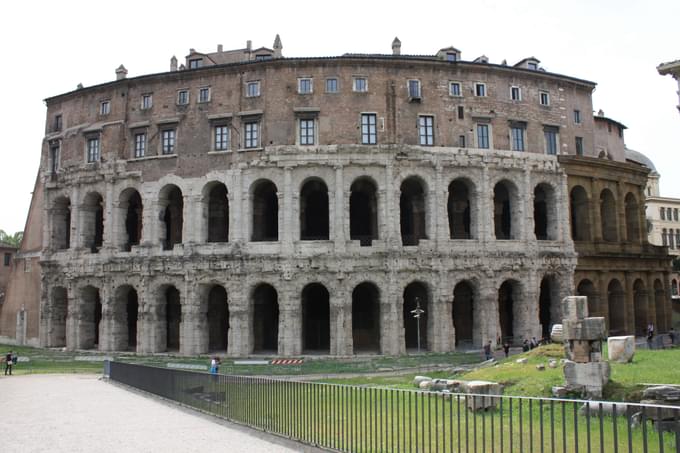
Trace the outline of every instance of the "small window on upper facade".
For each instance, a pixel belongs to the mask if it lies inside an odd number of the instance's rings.
[[[368,91],[367,84],[367,78],[363,77],[354,77],[353,80],[353,91],[356,92],[366,92]]]
[[[490,145],[489,124],[477,124],[477,147],[483,149],[489,149]]]
[[[574,110],[573,113],[574,123],[577,124],[581,124],[581,114],[580,110]]]
[[[667,218],[670,222],[672,219],[672,210],[669,206],[669,208],[667,208]]]
[[[452,62],[458,61],[457,60],[457,54],[452,52],[450,52],[446,54],[446,57],[447,61]]]
[[[419,116],[419,144],[423,146],[434,146],[434,116]]]
[[[623,129],[620,125],[618,128],[618,135],[621,139],[623,136]]]
[[[272,59],[272,55],[266,54],[258,54],[255,56],[255,60],[258,61],[265,61],[270,60]]]
[[[11,257],[13,256],[9,253],[5,253],[4,256],[4,266],[10,266],[11,262]]]
[[[458,106],[457,110],[458,114],[458,119],[464,119],[464,107],[462,106]]]
[[[511,136],[511,149],[514,151],[525,151],[525,126],[522,124],[517,124],[513,123],[510,128]]]
[[[481,97],[485,97],[487,95],[486,92],[486,84],[484,83],[475,83],[475,96]]]
[[[53,129],[53,131],[57,132],[62,130],[62,115],[60,114],[58,114],[54,116]]]
[[[665,220],[665,208],[661,207],[660,209],[659,207],[660,218],[661,220]]]
[[[528,62],[527,65],[528,69],[535,70],[539,69],[538,68],[538,64],[534,62]]]
[[[144,94],[142,95],[141,104],[141,109],[143,110],[150,109],[152,106],[152,94]]]
[[[558,150],[558,128],[553,126],[545,126],[544,129],[545,149],[545,153],[551,155],[556,155]]]
[[[210,101],[210,97],[211,93],[210,87],[203,87],[199,89],[198,103],[205,103]]]
[[[511,99],[514,101],[521,101],[521,91],[520,87],[514,86],[512,86],[511,89]]]
[[[299,145],[315,145],[315,119],[311,118],[299,118]]]
[[[583,156],[583,139],[584,138],[576,136],[578,137],[575,137],[575,145],[576,155],[581,156]]]
[[[58,170],[59,166],[59,158],[60,146],[59,142],[54,142],[50,144],[50,163],[49,161],[50,169],[50,174],[56,174]]]
[[[139,132],[134,135],[134,158],[140,158],[145,156],[146,152],[147,135],[146,132]]]
[[[313,87],[312,78],[299,78],[298,81],[298,93],[301,94],[311,94],[313,91]]]
[[[180,105],[187,105],[189,102],[189,91],[187,90],[179,90],[177,93],[177,104]]]
[[[678,208],[674,208],[674,216],[673,216],[675,221],[678,221],[679,219],[679,210]]]
[[[245,132],[244,137],[244,148],[249,149],[257,148],[260,146],[259,121],[247,121],[244,125]]]
[[[227,151],[229,148],[229,126],[225,124],[221,124],[214,127],[214,151]]]
[[[89,163],[98,162],[100,159],[100,141],[99,137],[92,137],[87,139],[87,162]]]
[[[449,92],[450,96],[458,97],[462,96],[461,87],[461,86],[459,82],[450,82],[449,85]]]
[[[367,113],[365,114],[361,114],[361,143],[367,145],[373,145],[377,144],[377,114]]]
[[[459,135],[458,140],[458,146],[462,148],[465,148],[466,146],[466,139],[465,135]]]
[[[111,105],[109,100],[105,100],[100,103],[100,115],[107,115],[109,114],[111,109]]]
[[[173,127],[172,129],[166,129],[162,130],[161,135],[161,153],[164,155],[170,155],[175,153],[176,137],[176,131]]]
[[[419,100],[421,97],[420,81],[418,80],[409,80],[408,83],[408,94],[410,99],[415,100]]]
[[[540,105],[545,106],[549,106],[550,104],[550,100],[549,93],[546,91],[540,91],[539,94],[539,99]]]
[[[246,97],[256,97],[260,96],[260,81],[251,81],[246,83]]]
[[[338,79],[336,78],[329,78],[327,79],[326,80],[326,93],[337,93],[338,91]]]
[[[197,58],[199,59],[190,59],[189,62],[189,69],[195,69],[199,68],[203,66],[203,59],[201,58]]]

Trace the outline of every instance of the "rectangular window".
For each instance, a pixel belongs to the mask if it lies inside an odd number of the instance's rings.
[[[356,92],[367,92],[367,78],[363,77],[354,77],[353,80],[353,91]]]
[[[674,220],[677,221],[679,220],[679,210],[680,209],[676,208],[674,210]]]
[[[670,249],[674,249],[675,248],[675,244],[673,232],[673,229],[671,229],[670,228],[668,238],[669,236],[669,247]]]
[[[377,143],[377,114],[361,114],[361,122],[362,140],[362,144],[373,145]]]
[[[462,96],[461,91],[461,86],[459,82],[450,82],[449,85],[449,92],[450,96],[458,97]]]
[[[312,79],[310,78],[299,78],[298,81],[298,93],[301,94],[311,94],[313,91],[313,86]]]
[[[581,124],[581,114],[580,110],[575,110],[573,111],[573,115],[574,123],[577,124]]]
[[[299,120],[299,141],[300,145],[315,145],[315,120],[307,118],[305,120],[304,118]]]
[[[53,131],[57,132],[62,130],[62,115],[60,114],[58,114],[54,116],[53,129]]]
[[[189,102],[189,91],[187,90],[179,90],[177,96],[177,104],[180,105],[187,105]]]
[[[489,126],[486,124],[477,124],[477,147],[479,148],[486,149],[490,148],[489,137]]]
[[[663,220],[665,220],[665,208],[661,207],[662,208],[659,208],[660,215],[660,219]]]
[[[199,89],[198,103],[205,103],[210,101],[210,87],[203,87]]]
[[[175,154],[176,133],[175,129],[167,129],[162,131],[161,135],[162,139],[162,151],[161,149],[163,155]]]
[[[105,100],[107,101],[102,101],[100,104],[100,115],[107,115],[110,113],[111,105],[109,100]]]
[[[667,218],[670,222],[672,219],[672,212],[671,208],[667,208]]]
[[[576,155],[581,156],[583,156],[583,138],[581,137],[575,137],[575,145]]]
[[[529,70],[537,70],[538,68],[538,64],[534,62],[529,62],[527,65]]]
[[[540,91],[539,94],[539,99],[540,105],[546,106],[550,106],[550,102],[549,93],[546,91]]]
[[[244,148],[248,149],[257,148],[259,147],[259,121],[251,121],[245,123],[245,137]]]
[[[214,150],[219,151],[224,151],[229,149],[229,125],[219,125],[214,127]]]
[[[512,125],[510,131],[511,129],[511,146],[513,151],[525,151],[524,137],[525,135],[525,127],[521,125]]]
[[[143,110],[150,109],[152,106],[152,95],[150,94],[145,94],[143,95],[142,96],[141,105],[141,109]]]
[[[246,97],[256,97],[260,96],[260,81],[251,81],[246,83]]]
[[[458,119],[464,119],[464,107],[462,106],[458,106],[457,110],[458,114]]]
[[[457,54],[452,52],[450,52],[446,54],[447,60],[449,62],[453,62],[457,61]]]
[[[420,99],[421,95],[420,88],[420,81],[418,80],[409,80],[408,83],[408,90],[409,98],[414,99]]]
[[[486,95],[486,85],[483,83],[475,83],[475,96],[480,97],[485,97]]]
[[[50,145],[50,174],[56,174],[59,167],[59,156],[60,146],[58,142],[57,142]]]
[[[9,253],[5,253],[4,256],[4,266],[10,266],[11,262],[11,254]]]
[[[329,93],[337,93],[338,91],[338,79],[336,78],[328,78],[330,79],[326,79],[326,92]]]
[[[668,244],[668,236],[667,231],[668,230],[664,229],[662,231],[662,244],[663,246],[667,246]]]
[[[511,89],[511,99],[514,101],[520,101],[521,99],[521,90],[520,88],[516,86],[512,86]]]
[[[100,161],[100,144],[99,137],[95,137],[87,139],[87,160],[89,163],[96,162]]]
[[[546,154],[553,155],[557,155],[558,146],[557,142],[558,134],[558,129],[555,127],[549,126],[544,127],[545,149]]]
[[[203,66],[203,59],[201,58],[197,59],[193,59],[189,60],[189,69],[195,69],[199,68]]]
[[[266,54],[257,54],[255,58],[256,61],[265,61],[270,60],[273,58],[272,55]]]
[[[134,158],[140,158],[145,156],[147,137],[146,132],[141,132],[134,135]]]
[[[458,140],[458,146],[462,148],[465,148],[466,146],[466,136],[464,135],[459,135]]]
[[[427,146],[434,146],[434,131],[433,127],[434,121],[434,116],[419,116],[419,141],[420,145]]]

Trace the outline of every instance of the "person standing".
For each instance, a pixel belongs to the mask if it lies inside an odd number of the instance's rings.
[[[503,345],[503,348],[506,359],[509,355],[510,344],[506,341]]]
[[[5,359],[5,370],[4,374],[7,375],[12,375],[13,359],[13,353],[14,352],[10,351],[6,354]]]
[[[491,345],[492,345],[491,341],[488,341],[488,342],[484,347],[485,360],[490,360],[494,357],[492,355]]]

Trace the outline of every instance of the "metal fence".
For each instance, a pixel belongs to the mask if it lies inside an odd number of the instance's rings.
[[[456,394],[289,381],[260,377],[213,375],[188,371],[112,362],[109,367],[111,379],[228,420],[309,444],[340,451],[371,452],[609,452],[680,452],[680,407],[541,398]]]

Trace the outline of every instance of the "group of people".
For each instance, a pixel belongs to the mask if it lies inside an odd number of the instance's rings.
[[[526,339],[524,339],[522,346],[522,350],[523,352],[527,352],[537,347],[542,343],[535,338],[537,337],[533,337],[530,341]]]
[[[17,355],[12,351],[10,351],[5,355],[4,359],[5,363],[5,369],[4,374],[7,375],[12,375],[12,370],[13,366],[17,363],[18,359]]]
[[[536,339],[537,338],[533,336],[531,340],[524,339],[522,346],[522,351],[526,352],[539,346],[543,344],[548,344],[550,340],[544,339],[540,341]],[[491,341],[487,341],[489,342],[483,346],[483,350],[485,358],[485,360],[489,360],[493,358],[492,343]],[[509,356],[510,346],[509,342],[506,341],[502,343],[503,352],[506,358]],[[501,344],[500,338],[497,339],[498,343],[496,344]]]

